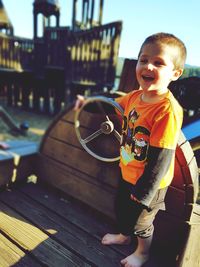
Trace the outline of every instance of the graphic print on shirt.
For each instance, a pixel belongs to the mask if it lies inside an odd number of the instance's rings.
[[[134,160],[139,161],[144,161],[146,158],[148,148],[149,144],[149,139],[150,133],[148,129],[136,123],[139,118],[139,115],[135,109],[132,109],[129,114],[127,120],[127,117],[124,117],[123,125],[122,130],[122,137],[121,152],[121,156],[123,164],[126,165],[130,162]]]

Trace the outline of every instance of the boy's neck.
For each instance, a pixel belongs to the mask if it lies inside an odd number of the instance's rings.
[[[143,93],[141,95],[141,99],[143,102],[150,103],[156,103],[165,98],[169,91],[168,89],[165,90],[161,92],[157,91],[152,91],[144,92],[143,90]]]

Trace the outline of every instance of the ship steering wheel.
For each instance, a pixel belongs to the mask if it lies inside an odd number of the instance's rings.
[[[83,148],[91,155],[97,159],[106,162],[111,162],[118,161],[120,157],[119,154],[120,150],[121,136],[121,124],[123,117],[124,112],[120,105],[112,99],[104,96],[92,96],[94,97],[89,97],[85,100],[83,105],[75,112],[75,118],[74,123],[75,127],[75,131],[78,139]],[[112,150],[110,154],[104,152]],[[105,142],[107,145],[106,147]]]

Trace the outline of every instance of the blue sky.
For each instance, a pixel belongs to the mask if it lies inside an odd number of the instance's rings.
[[[112,21],[123,20],[123,27],[120,46],[119,56],[130,58],[136,58],[141,45],[145,38],[151,34],[162,31],[172,33],[178,36],[185,44],[188,50],[188,54],[186,63],[188,64],[200,66],[200,18],[199,14],[200,10],[200,0],[194,0],[187,1],[179,0],[169,0],[165,1],[159,0],[125,0],[121,1],[115,0],[104,0],[103,23],[114,22]],[[10,19],[14,25],[15,35],[23,37],[33,38],[33,4],[34,0],[2,0],[6,9]],[[72,14],[72,4],[73,0],[59,0],[61,11],[61,26],[71,26]]]

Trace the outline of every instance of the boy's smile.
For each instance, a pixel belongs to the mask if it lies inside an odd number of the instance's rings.
[[[175,50],[174,52],[174,48],[167,45],[153,44],[145,44],[140,53],[138,60],[136,71],[137,78],[141,88],[146,92],[151,92],[151,93],[155,92],[157,94],[161,94],[166,93],[168,86],[170,82],[179,78],[182,72],[174,69],[174,65],[173,60],[177,55]]]
[[[143,74],[142,76],[143,80],[147,82],[150,81],[150,82],[154,80],[154,76],[149,75],[147,74]]]

